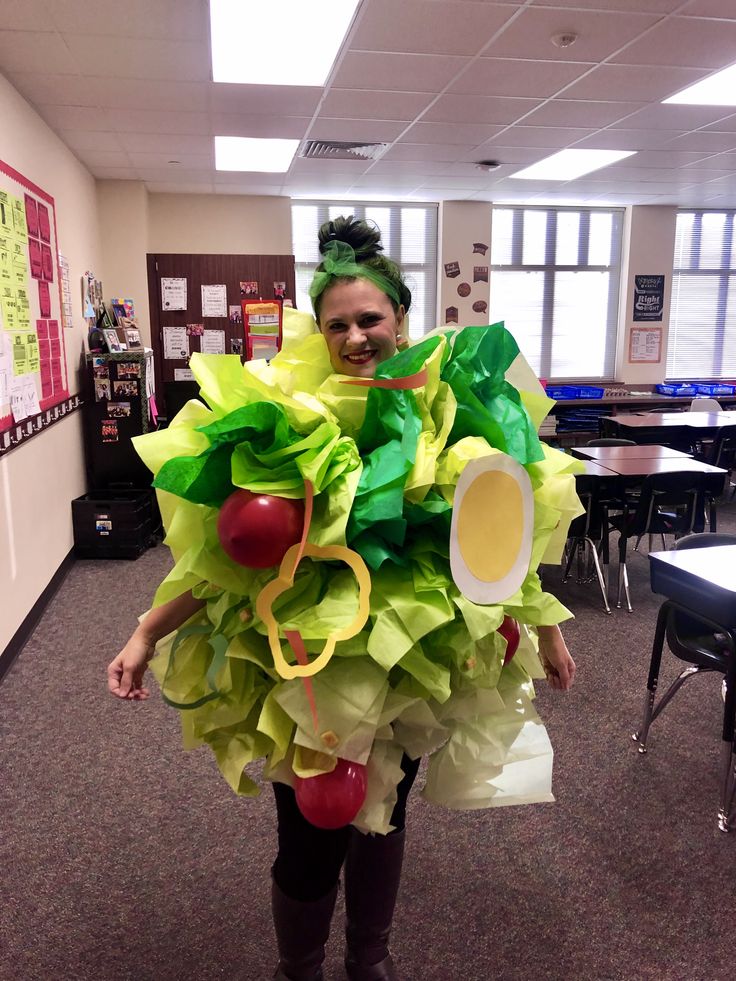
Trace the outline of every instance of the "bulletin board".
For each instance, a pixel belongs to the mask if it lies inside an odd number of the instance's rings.
[[[59,413],[49,411],[58,407],[65,413],[70,407],[62,315],[62,302],[57,231],[54,198],[0,159],[0,433],[19,430],[26,426],[35,431],[57,418]]]

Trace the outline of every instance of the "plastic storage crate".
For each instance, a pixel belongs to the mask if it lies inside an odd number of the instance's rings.
[[[698,395],[711,396],[733,396],[736,391],[736,386],[725,384],[718,384],[696,383],[695,387]]]
[[[94,491],[72,501],[73,530],[76,556],[83,558],[118,558],[135,559],[152,544],[157,523],[153,492],[149,490]]]
[[[558,400],[591,399],[601,399],[604,394],[604,389],[599,387],[591,386],[578,386],[566,385],[556,386],[552,385],[546,387],[546,392],[549,397]]]
[[[655,386],[657,393],[668,396],[694,396],[698,393],[695,384],[658,384]]]

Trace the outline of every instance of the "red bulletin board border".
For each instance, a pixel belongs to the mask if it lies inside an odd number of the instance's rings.
[[[60,311],[63,310],[63,301],[60,271],[58,259],[59,243],[54,198],[0,158],[0,172],[8,177],[41,199],[50,206],[53,219],[55,254],[53,258],[56,275],[56,283],[59,296]],[[63,366],[67,369],[66,376],[67,387],[61,391],[53,394],[45,399],[38,399],[42,413],[70,399],[68,388],[68,371],[65,346],[64,326],[60,315],[59,322],[59,333],[61,344]],[[16,424],[11,413],[0,417],[0,434],[13,428]]]

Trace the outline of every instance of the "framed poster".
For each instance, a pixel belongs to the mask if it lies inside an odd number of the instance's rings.
[[[629,363],[660,363],[662,353],[662,326],[649,326],[647,327],[632,327],[629,336],[629,354],[628,359]]]
[[[661,322],[663,318],[665,275],[635,275],[633,317],[633,322],[657,321]]]

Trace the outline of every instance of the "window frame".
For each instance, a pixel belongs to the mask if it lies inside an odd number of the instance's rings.
[[[625,208],[564,205],[499,204],[493,206],[491,233],[491,292],[495,272],[540,272],[544,274],[541,335],[540,368],[539,374],[550,381],[563,382],[571,380],[615,381],[616,355],[618,337]],[[551,370],[554,335],[554,311],[555,277],[558,272],[609,272],[607,311],[607,325],[605,341],[606,361],[601,374],[589,373],[582,375],[553,375]],[[539,211],[547,214],[545,233],[545,263],[523,263],[524,244],[523,217],[526,211]],[[580,215],[578,234],[578,264],[567,263],[555,264],[558,214],[571,211]],[[613,215],[610,262],[606,265],[588,263],[589,255],[591,216],[596,213]],[[513,211],[513,229],[511,237],[511,263],[493,263],[493,231],[496,211]]]
[[[678,208],[676,214],[675,243],[672,267],[672,285],[665,365],[666,380],[679,380],[732,379],[735,373],[723,369],[724,343],[727,328],[726,319],[728,304],[729,281],[732,276],[736,289],[736,243],[734,239],[734,229],[736,222],[736,208],[687,208]],[[676,313],[676,293],[679,285],[678,280],[679,275],[707,279],[716,277],[718,281],[718,295],[715,330],[713,330],[714,346],[711,352],[711,373],[669,374],[671,345],[677,329],[673,321]],[[679,258],[677,246],[677,220],[683,215],[693,215],[695,219],[690,250],[690,260],[696,254],[700,262],[702,242],[702,219],[705,214],[723,215],[725,220],[721,248],[721,265],[717,267],[700,267],[675,265]],[[715,371],[717,361],[720,367]]]
[[[299,283],[311,278],[318,263],[300,261],[295,249],[293,212],[295,207],[316,207],[318,211],[315,232],[315,243],[317,238],[317,231],[323,222],[330,220],[330,209],[341,209],[342,214],[364,218],[366,209],[387,208],[396,211],[411,209],[425,212],[432,225],[425,233],[425,247],[434,243],[426,260],[420,263],[400,260],[402,242],[401,221],[392,222],[392,233],[391,250],[386,250],[384,254],[398,263],[410,290],[414,293],[412,278],[415,272],[423,273],[425,280],[425,313],[428,321],[421,332],[415,328],[416,309],[413,301],[408,314],[410,336],[417,341],[425,333],[435,328],[437,324],[439,229],[439,206],[437,202],[369,201],[338,201],[326,199],[291,199],[292,227],[292,245],[294,249],[297,290],[299,295]],[[311,304],[304,308],[311,312]]]

